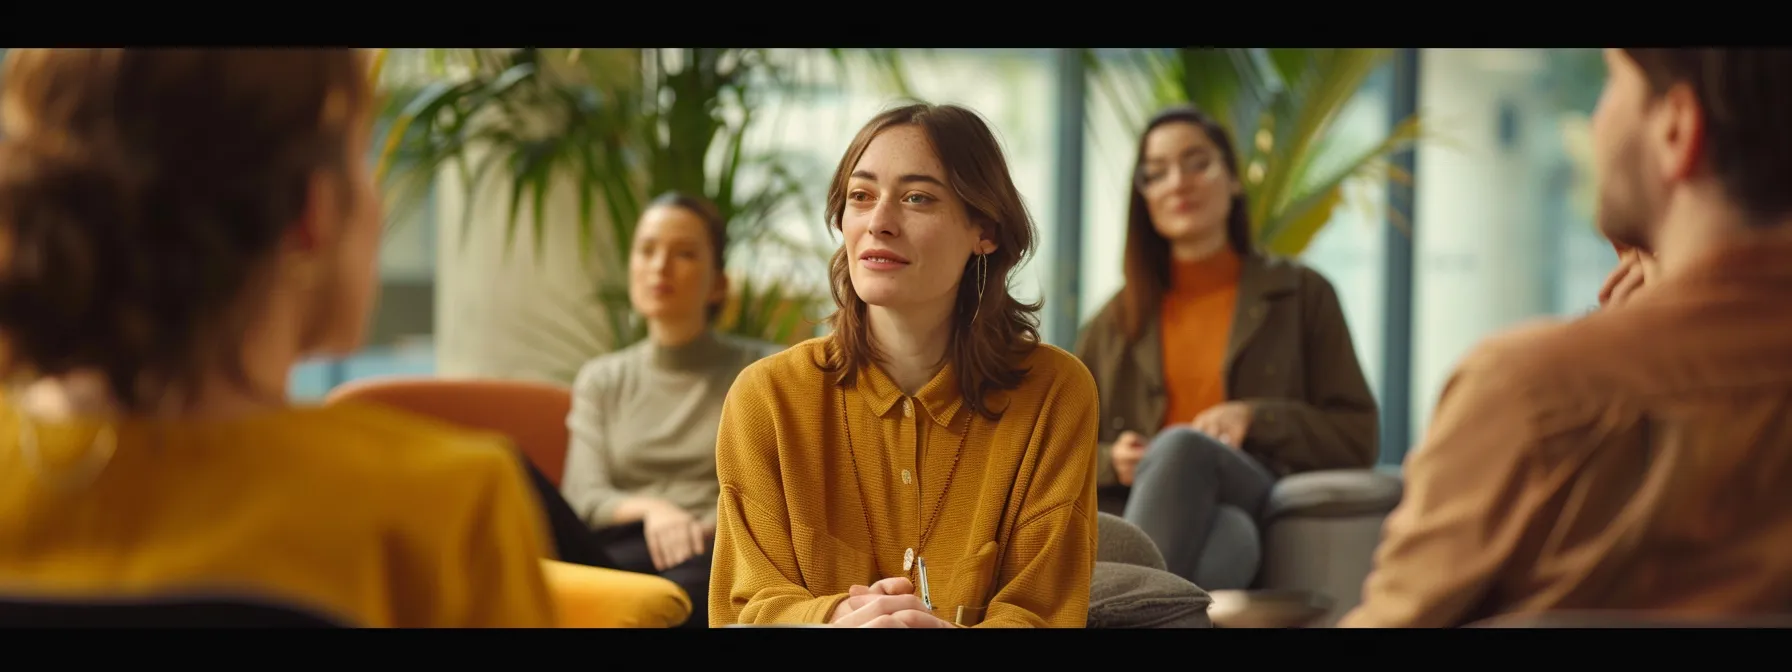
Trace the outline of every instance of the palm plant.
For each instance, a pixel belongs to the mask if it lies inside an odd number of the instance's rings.
[[[1392,54],[1389,49],[1299,49],[1187,48],[1172,50],[1138,50],[1122,62],[1146,74],[1144,82],[1128,82],[1092,52],[1085,52],[1095,79],[1092,89],[1106,98],[1133,128],[1141,128],[1149,111],[1174,103],[1191,103],[1216,118],[1235,139],[1258,245],[1278,255],[1299,255],[1352,193],[1347,187],[1357,180],[1390,178],[1407,181],[1412,177],[1387,161],[1394,154],[1412,148],[1423,132],[1418,115],[1400,121],[1381,141],[1353,145],[1331,130],[1334,121],[1377,67]]]
[[[421,83],[395,96],[389,111],[392,120],[378,170],[401,210],[421,202],[443,170],[455,170],[468,195],[458,226],[474,227],[475,196],[495,180],[508,196],[505,245],[528,233],[538,254],[547,243],[547,200],[556,189],[570,189],[577,198],[578,245],[585,261],[610,270],[592,298],[603,305],[604,325],[563,325],[566,331],[609,333],[609,347],[620,347],[645,336],[629,307],[623,273],[636,222],[648,198],[673,189],[713,199],[729,222],[735,250],[765,252],[768,246],[807,260],[814,253],[776,231],[772,225],[786,208],[799,207],[807,200],[787,154],[749,151],[747,138],[761,126],[764,94],[796,89],[800,53],[762,49],[523,49],[424,50],[413,67],[428,74]],[[784,278],[768,277],[742,279],[720,326],[723,330],[781,342],[793,341],[818,294]],[[892,53],[858,50],[874,68],[901,86],[900,68]],[[845,52],[834,52],[837,66],[858,66]],[[521,216],[525,203],[534,217]]]

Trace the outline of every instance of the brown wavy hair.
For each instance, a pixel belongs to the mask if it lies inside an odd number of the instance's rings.
[[[1159,233],[1152,222],[1147,201],[1139,186],[1145,162],[1146,140],[1152,130],[1171,123],[1186,123],[1200,129],[1219,151],[1229,177],[1237,179],[1239,175],[1237,156],[1232,139],[1221,124],[1209,115],[1190,105],[1180,105],[1167,108],[1155,114],[1139,137],[1137,156],[1129,182],[1130,195],[1123,262],[1124,282],[1120,295],[1120,321],[1128,342],[1136,342],[1142,335],[1146,316],[1155,312],[1170,284],[1172,247],[1170,241]],[[1228,244],[1241,258],[1257,255],[1248,205],[1243,193],[1231,195],[1230,212],[1225,223]]]
[[[222,369],[241,382],[242,306],[266,286],[281,239],[307,206],[309,180],[322,170],[346,177],[348,162],[367,160],[348,149],[371,100],[367,59],[355,49],[18,49],[7,54],[0,97],[0,374],[10,380],[94,370],[103,375],[117,404],[138,412],[172,389],[197,386],[206,372]]]
[[[850,174],[873,139],[885,129],[909,124],[923,130],[946,170],[948,184],[965,204],[972,224],[981,226],[998,248],[987,256],[987,278],[980,306],[991,310],[978,310],[977,256],[973,255],[962,271],[946,359],[953,364],[966,405],[990,420],[1001,417],[985,401],[988,393],[1016,388],[1029,370],[1019,365],[1038,345],[1038,303],[1022,303],[1009,294],[1008,275],[1031,255],[1036,229],[1009,171],[1002,149],[985,121],[974,111],[958,106],[917,103],[885,111],[872,119],[860,130],[841,159],[829,189],[826,204],[828,225],[841,233]],[[882,357],[868,336],[867,305],[855,292],[851,281],[848,249],[844,243],[830,261],[831,290],[838,310],[829,318],[833,353],[827,368],[842,386],[853,384],[859,369]]]

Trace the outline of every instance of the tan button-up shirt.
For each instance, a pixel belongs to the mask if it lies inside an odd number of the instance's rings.
[[[1725,249],[1685,272],[1646,288],[1622,306],[1573,321],[1527,327],[1490,339],[1467,356],[1442,395],[1432,427],[1406,466],[1407,497],[1389,519],[1361,604],[1340,625],[1451,627],[1494,616],[1577,609],[1669,610],[1689,616],[1792,610],[1792,243],[1783,240]]]

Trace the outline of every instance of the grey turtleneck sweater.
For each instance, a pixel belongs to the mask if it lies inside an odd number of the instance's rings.
[[[675,347],[661,347],[648,340],[596,358],[582,367],[573,386],[573,405],[567,421],[571,440],[561,484],[562,494],[592,530],[612,526],[616,505],[633,495],[666,499],[705,522],[713,521],[719,489],[715,467],[715,447],[722,404],[738,373],[752,362],[783,349],[779,346],[704,330],[694,341]]]

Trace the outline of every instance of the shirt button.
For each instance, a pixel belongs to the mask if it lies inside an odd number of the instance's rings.
[[[901,478],[904,485],[910,484],[912,479],[910,471],[904,468],[901,472]]]
[[[912,402],[906,398],[903,402],[903,412],[905,417],[912,417],[913,411]]]

